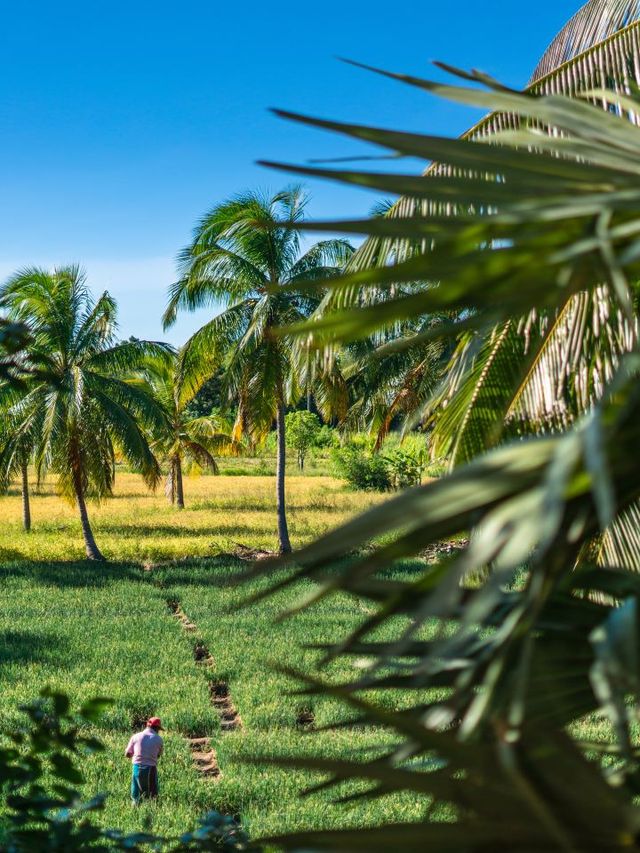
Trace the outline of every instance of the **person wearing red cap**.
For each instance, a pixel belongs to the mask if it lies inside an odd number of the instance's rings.
[[[158,797],[158,791],[157,762],[163,751],[163,740],[159,733],[163,728],[159,717],[150,717],[147,722],[146,728],[141,732],[134,734],[131,738],[125,751],[125,757],[132,759],[131,801],[136,806],[145,798],[154,799]]]

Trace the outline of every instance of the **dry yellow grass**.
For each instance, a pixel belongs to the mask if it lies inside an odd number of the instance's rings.
[[[155,494],[149,492],[138,475],[118,472],[114,497],[88,507],[98,544],[110,560],[140,562],[203,556],[230,550],[233,542],[272,551],[276,546],[275,487],[273,478],[261,476],[192,476],[185,478],[186,510],[179,511],[169,506],[160,487]],[[5,560],[68,561],[83,559],[84,551],[77,511],[58,496],[53,482],[45,484],[40,494],[32,494],[32,531],[27,535],[22,531],[21,498],[15,485],[7,496],[0,497],[0,558]],[[296,547],[318,536],[380,500],[382,496],[346,491],[342,482],[330,477],[288,477],[287,495],[292,542]]]

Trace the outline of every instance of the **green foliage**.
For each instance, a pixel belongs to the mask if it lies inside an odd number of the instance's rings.
[[[126,381],[126,377],[152,355],[166,354],[167,346],[144,341],[116,342],[116,304],[106,292],[94,302],[79,267],[66,267],[49,272],[35,267],[19,271],[0,288],[0,302],[14,320],[24,323],[30,332],[29,359],[44,366],[17,389],[7,384],[0,386],[0,416],[2,420],[2,440],[0,444],[0,483],[6,482],[24,457],[34,455],[39,482],[52,470],[57,476],[59,490],[79,508],[89,558],[102,558],[91,531],[85,509],[85,496],[103,497],[111,494],[118,452],[144,477],[151,489],[158,483],[160,468],[147,439],[146,429],[162,428],[163,414],[150,395]]]
[[[318,431],[315,441],[315,447],[322,449],[332,449],[340,446],[340,438],[337,430],[327,424],[323,424]]]
[[[29,719],[29,726],[13,731],[9,736],[9,746],[0,748],[0,780],[5,807],[8,811],[2,848],[9,851],[52,850],[81,850],[99,841],[102,833],[90,822],[91,813],[103,807],[103,798],[99,796],[82,803],[77,787],[84,780],[75,763],[82,753],[100,751],[103,747],[97,739],[82,735],[78,724],[95,722],[106,700],[92,700],[85,703],[76,714],[71,714],[69,700],[66,694],[43,690],[40,699],[20,707]],[[130,844],[133,849],[138,849],[135,843]]]
[[[425,446],[420,450],[412,453],[404,449],[398,448],[384,455],[384,458],[388,464],[392,486],[395,490],[420,485],[424,473],[428,465],[428,454]]]
[[[298,410],[288,413],[285,418],[287,445],[296,451],[299,469],[303,472],[306,455],[311,448],[317,447],[321,428],[321,421],[315,413],[303,410]]]
[[[167,352],[147,359],[132,382],[139,384],[157,404],[163,415],[163,419],[153,432],[153,450],[167,462],[168,471],[165,488],[166,495],[170,502],[184,509],[183,470],[185,464],[193,463],[217,475],[218,471],[216,455],[222,454],[237,455],[240,451],[240,445],[231,437],[232,427],[217,411],[212,409],[204,416],[195,416],[190,408],[196,396],[193,385],[185,385],[182,369],[182,353]]]
[[[222,409],[226,401],[223,395],[223,370],[219,369],[212,377],[204,381],[201,387],[188,404],[187,409],[189,416],[194,417],[202,417],[207,416]]]
[[[345,447],[334,451],[333,458],[337,476],[345,479],[351,488],[366,491],[389,491],[393,486],[387,459],[378,454],[365,452],[353,447]]]
[[[165,327],[174,323],[179,309],[191,309],[221,303],[225,309],[192,336],[183,349],[180,370],[185,391],[198,392],[203,382],[224,367],[222,383],[227,403],[232,403],[237,412],[233,438],[238,442],[245,438],[254,445],[264,438],[276,420],[281,431],[286,405],[297,402],[304,390],[311,391],[310,360],[307,352],[284,336],[275,334],[275,329],[303,322],[319,306],[325,284],[340,274],[353,249],[346,240],[326,239],[301,252],[300,236],[294,226],[302,223],[308,198],[300,187],[291,187],[269,198],[251,191],[215,206],[196,227],[192,241],[180,255],[181,278],[172,286],[164,319]],[[284,498],[285,456],[284,441],[279,445],[276,481],[279,548],[281,552],[291,551]],[[313,294],[303,285],[313,280],[319,286]],[[331,391],[336,382],[325,383]]]
[[[23,324],[10,322],[0,317],[0,381],[7,381],[14,385],[19,385],[24,374],[29,369],[29,365],[24,363],[24,352],[30,339],[27,327]]]
[[[256,193],[246,193],[214,207],[196,227],[192,241],[181,254],[181,279],[171,288],[169,304],[164,316],[166,326],[173,323],[179,309],[191,309],[219,302],[226,308],[187,342],[181,359],[184,388],[199,391],[203,383],[222,369],[221,390],[223,401],[238,407],[236,426],[237,436],[249,430],[257,441],[272,427],[278,405],[297,401],[302,392],[299,382],[299,368],[305,357],[285,338],[275,336],[272,329],[303,321],[318,306],[321,296],[296,287],[310,279],[323,284],[338,275],[353,250],[345,240],[324,240],[301,253],[299,233],[288,226],[302,222],[308,198],[299,187],[292,187],[268,198]]]
[[[336,474],[347,481],[352,488],[367,491],[386,491],[402,489],[420,484],[424,473],[429,464],[428,455],[424,439],[408,443],[407,447],[390,442],[392,446],[383,453],[377,453],[372,450],[374,439],[367,434],[357,434],[350,437],[346,446],[333,450],[332,457]]]

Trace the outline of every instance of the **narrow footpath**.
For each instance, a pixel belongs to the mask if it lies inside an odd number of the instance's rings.
[[[236,731],[242,728],[242,720],[232,701],[228,685],[225,681],[208,678],[210,700],[219,717],[221,733],[226,733]],[[201,776],[217,782],[222,776],[215,751],[211,745],[211,738],[207,736],[187,738],[194,764]],[[185,632],[193,634],[197,633],[197,626],[184,611],[179,601],[169,598],[166,603],[172,616],[178,621]],[[202,640],[197,640],[193,647],[193,656],[197,666],[206,668],[213,672],[215,668],[214,658]]]

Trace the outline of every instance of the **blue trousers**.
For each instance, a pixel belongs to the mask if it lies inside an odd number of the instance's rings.
[[[134,764],[132,766],[131,797],[132,801],[136,806],[143,799],[155,799],[158,795],[158,783],[157,768],[154,766],[146,766]]]

